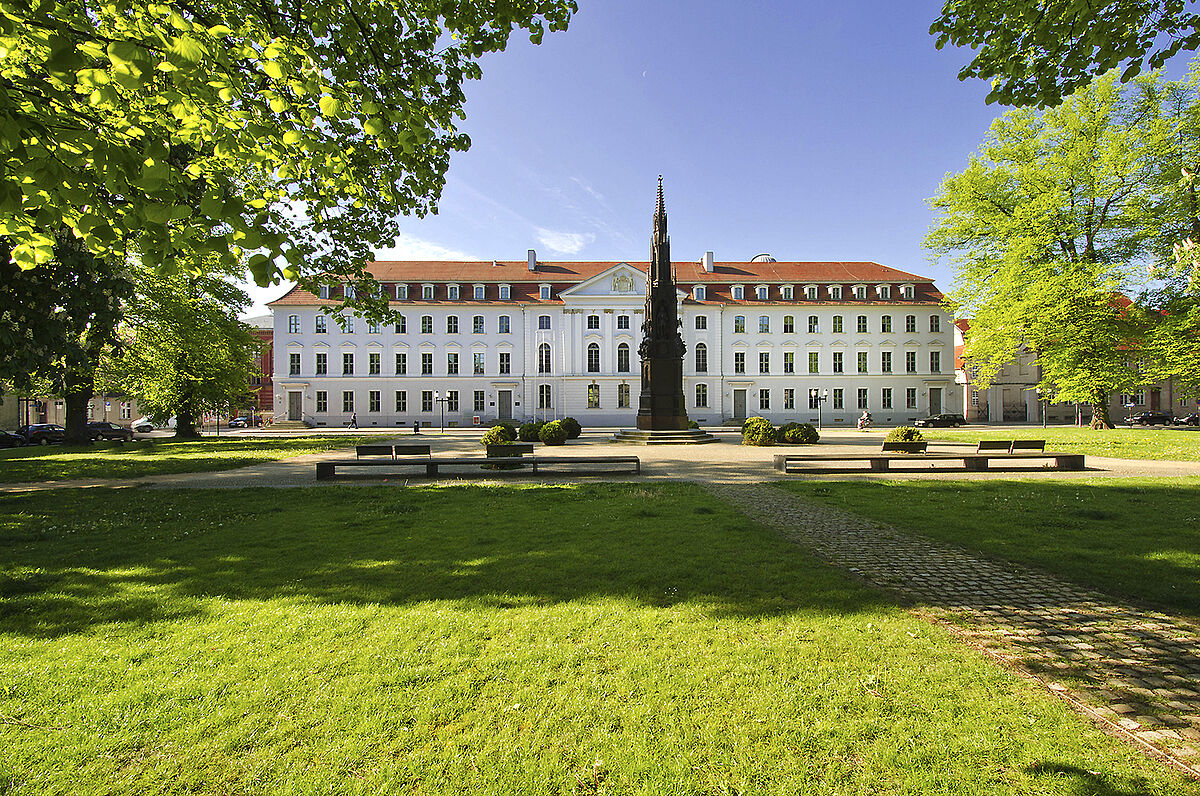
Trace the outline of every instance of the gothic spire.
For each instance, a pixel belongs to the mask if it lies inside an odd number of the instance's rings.
[[[657,200],[654,221],[654,236],[656,241],[665,240],[667,231],[667,223],[664,202],[662,180],[662,175],[658,175],[658,181]]]

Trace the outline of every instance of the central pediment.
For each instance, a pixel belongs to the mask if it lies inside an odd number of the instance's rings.
[[[595,297],[616,298],[643,298],[646,294],[646,277],[642,271],[626,263],[622,262],[561,292],[563,298]]]

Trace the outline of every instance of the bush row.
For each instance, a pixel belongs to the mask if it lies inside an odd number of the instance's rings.
[[[774,427],[767,419],[760,417],[750,417],[744,423],[742,429],[743,445],[764,446],[772,445],[778,442],[789,444],[814,444],[820,441],[819,431],[812,424],[789,422],[778,428]]]
[[[548,445],[562,445],[569,439],[577,439],[583,430],[581,426],[574,418],[568,417],[558,421],[546,422],[541,421],[526,423],[518,427],[506,421],[497,421],[481,436],[481,442],[484,446],[514,443],[518,440],[525,442],[541,442]]]

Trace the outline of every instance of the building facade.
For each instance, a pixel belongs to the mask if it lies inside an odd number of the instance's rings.
[[[640,388],[638,348],[641,343],[647,262],[541,262],[532,249],[526,262],[378,262],[369,267],[398,316],[394,323],[375,325],[353,316],[331,317],[324,311],[337,305],[338,293],[319,296],[296,287],[270,305],[274,316],[274,419],[299,420],[318,426],[343,426],[355,415],[359,427],[466,425],[574,416],[584,427],[634,425]],[[865,408],[879,424],[899,423],[961,406],[954,378],[952,323],[931,280],[870,262],[778,262],[767,254],[748,262],[716,262],[709,251],[699,262],[674,262],[684,344],[684,377],[688,416],[706,426],[761,414],[777,423],[795,420],[849,428]]]

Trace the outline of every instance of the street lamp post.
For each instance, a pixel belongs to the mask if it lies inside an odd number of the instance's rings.
[[[444,435],[444,417],[445,405],[449,400],[448,396],[444,397],[441,396],[440,391],[434,391],[434,402],[439,404],[440,414],[440,433]]]
[[[828,388],[822,393],[818,388],[812,388],[809,392],[811,402],[816,404],[818,411],[818,428],[823,430],[823,418],[822,407],[824,402],[828,400],[829,394]]]

